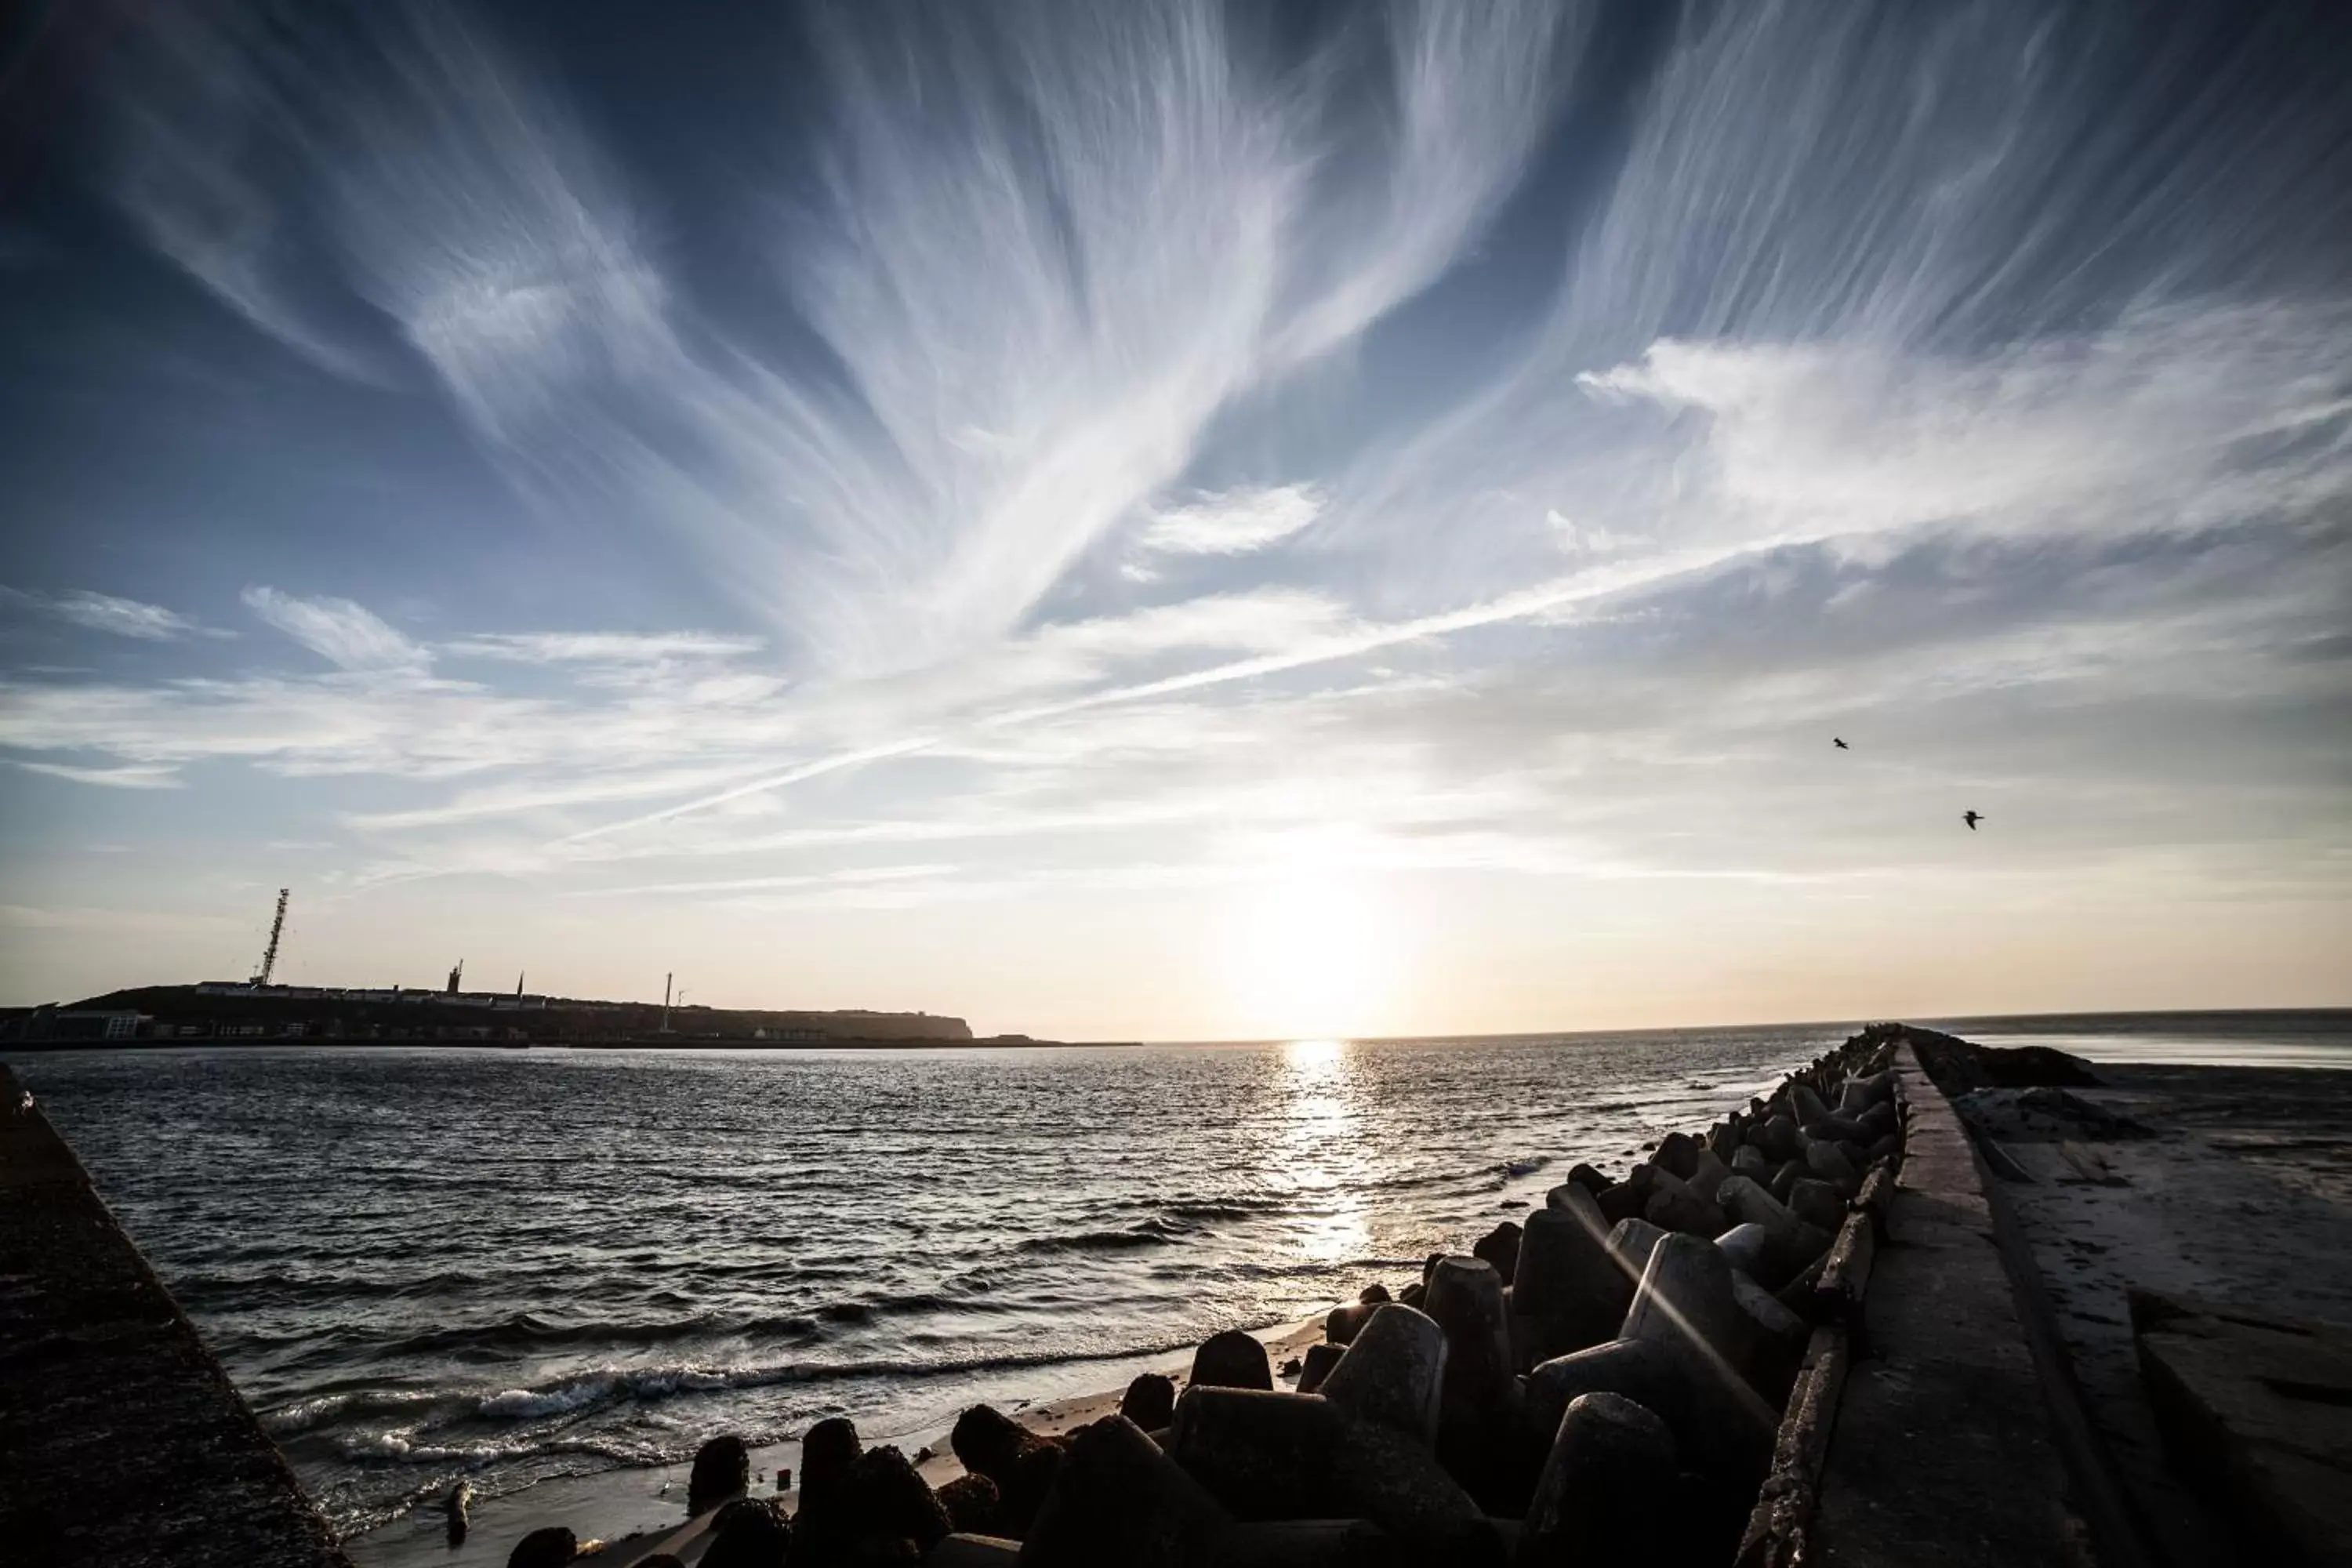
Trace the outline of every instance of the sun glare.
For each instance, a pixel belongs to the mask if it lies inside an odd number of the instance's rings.
[[[1309,1039],[1375,1032],[1391,988],[1396,950],[1394,921],[1381,890],[1357,877],[1304,868],[1244,889],[1225,956],[1226,984],[1232,1012],[1247,1034]]]

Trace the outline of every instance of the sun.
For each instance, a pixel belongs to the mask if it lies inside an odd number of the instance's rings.
[[[1359,876],[1315,868],[1299,868],[1239,889],[1223,960],[1230,1010],[1248,1033],[1264,1037],[1327,1037],[1374,1032],[1394,983],[1395,924],[1385,897],[1377,885]]]

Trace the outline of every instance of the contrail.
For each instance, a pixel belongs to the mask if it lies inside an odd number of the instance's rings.
[[[698,812],[743,797],[777,789],[846,767],[919,752],[936,744],[938,737],[919,737],[838,754],[777,773],[760,777],[706,796],[653,812],[593,827],[552,841],[555,846],[576,844]]]

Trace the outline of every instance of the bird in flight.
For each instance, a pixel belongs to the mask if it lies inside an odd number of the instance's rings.
[[[1971,809],[1963,813],[1963,819],[1971,831],[1977,830],[1979,823],[1983,819],[1982,814]]]
[[[1833,737],[1832,742],[1834,748],[1842,750],[1850,750],[1849,744],[1841,738]]]

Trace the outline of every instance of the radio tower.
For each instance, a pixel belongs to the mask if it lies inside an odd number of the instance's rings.
[[[258,971],[252,983],[257,987],[269,984],[279,949],[289,902],[290,889],[280,889],[278,895],[272,925]]]

